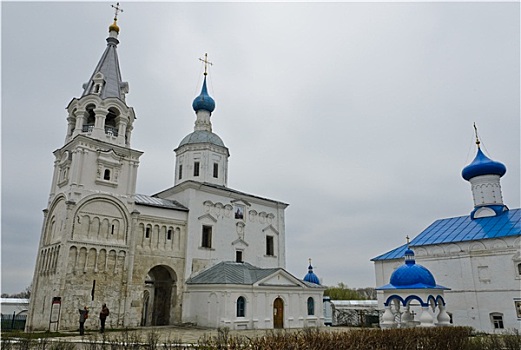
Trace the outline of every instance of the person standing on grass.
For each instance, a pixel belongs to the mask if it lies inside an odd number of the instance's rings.
[[[110,312],[105,303],[102,306],[102,308],[99,316],[100,318],[101,325],[100,332],[103,333],[104,333],[105,327],[106,318],[108,317]]]

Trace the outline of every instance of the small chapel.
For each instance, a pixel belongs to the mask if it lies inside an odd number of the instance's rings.
[[[377,287],[379,309],[385,310],[380,325],[387,328],[396,327],[449,325],[468,326],[483,332],[500,332],[510,329],[519,329],[521,320],[521,209],[511,209],[504,204],[501,188],[501,177],[505,175],[507,168],[503,163],[491,159],[482,151],[478,133],[475,127],[477,149],[475,159],[461,171],[462,178],[470,183],[474,207],[468,215],[438,219],[410,241],[372,259],[374,263]]]
[[[173,185],[154,195],[136,194],[137,173],[142,152],[131,147],[132,133],[137,126],[134,109],[125,102],[130,85],[122,79],[117,52],[120,29],[116,22],[120,6],[116,4],[114,21],[109,27],[106,47],[80,96],[73,98],[67,106],[67,125],[64,145],[54,151],[54,169],[48,204],[45,210],[33,281],[33,288],[26,327],[27,331],[77,329],[78,308],[86,307],[96,310],[105,302],[110,309],[107,327],[135,327],[157,325],[190,324],[211,327],[228,327],[232,329],[264,329],[318,326],[323,324],[322,297],[325,290],[311,268],[303,280],[286,271],[285,218],[286,203],[233,189],[227,187],[229,151],[222,139],[212,131],[212,119],[216,103],[207,90],[207,56],[201,91],[191,104],[195,114],[194,130],[181,140],[174,151],[176,157]],[[86,325],[97,325],[97,312],[92,312]]]

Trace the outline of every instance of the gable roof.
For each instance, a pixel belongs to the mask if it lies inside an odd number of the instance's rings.
[[[506,211],[497,216],[471,219],[469,215],[438,220],[433,223],[423,231],[410,242],[410,247],[415,247],[438,244],[453,243],[479,240],[521,235],[521,208]],[[403,258],[407,246],[405,244],[376,257],[370,260],[373,261],[386,260]]]

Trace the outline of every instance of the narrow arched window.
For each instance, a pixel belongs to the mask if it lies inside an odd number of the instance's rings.
[[[310,296],[307,300],[307,309],[308,315],[314,315],[315,313],[315,306],[314,299],[311,297]]]
[[[237,317],[245,317],[245,298],[241,296],[237,299]]]
[[[110,180],[110,171],[109,169],[105,169],[104,174],[104,180]]]
[[[517,271],[519,276],[521,276],[521,263],[518,263],[517,266]]]

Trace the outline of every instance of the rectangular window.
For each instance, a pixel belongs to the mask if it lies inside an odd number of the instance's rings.
[[[194,176],[199,176],[200,164],[199,162],[194,162]]]
[[[214,178],[218,178],[218,163],[214,163],[213,166],[213,176]]]
[[[273,237],[271,236],[266,236],[266,255],[270,256],[274,256],[274,244]]]
[[[493,325],[494,328],[497,329],[502,329],[504,328],[503,319],[503,315],[501,314],[491,314],[491,318]]]
[[[181,163],[179,166],[179,170],[178,179],[181,180],[182,178],[183,165]]]
[[[242,259],[243,253],[243,252],[239,250],[237,250],[236,253],[236,262],[242,263],[243,261],[243,257]]]
[[[210,226],[203,226],[202,229],[202,242],[201,246],[205,248],[211,248],[212,246],[211,242],[212,240],[212,227]]]

